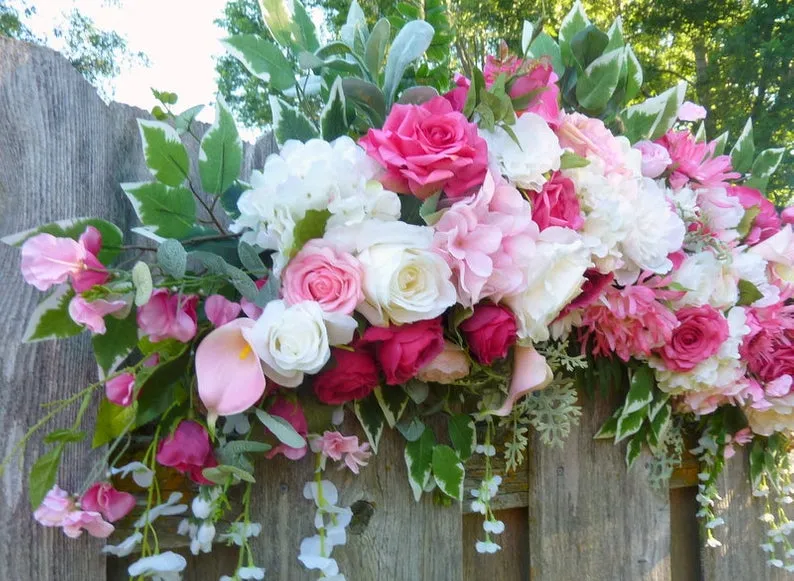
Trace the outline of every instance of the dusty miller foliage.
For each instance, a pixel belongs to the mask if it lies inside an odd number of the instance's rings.
[[[658,446],[649,448],[652,454],[648,467],[648,479],[651,486],[655,489],[661,491],[667,489],[670,479],[675,468],[681,465],[685,446],[683,435],[683,423],[680,418],[674,418],[665,434],[661,439]]]

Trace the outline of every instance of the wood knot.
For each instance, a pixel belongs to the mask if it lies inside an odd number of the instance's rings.
[[[353,503],[350,507],[353,514],[349,527],[350,533],[358,535],[363,533],[367,527],[374,513],[375,509],[374,504],[364,500],[360,500]]]

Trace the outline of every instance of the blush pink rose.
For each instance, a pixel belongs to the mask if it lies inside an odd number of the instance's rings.
[[[480,303],[474,307],[473,314],[461,324],[459,328],[464,337],[472,355],[479,363],[489,366],[497,359],[506,357],[510,348],[517,342],[517,325],[514,313],[504,306],[487,303]]]
[[[737,198],[745,210],[757,209],[758,213],[753,220],[749,231],[744,241],[747,245],[753,245],[768,239],[779,231],[781,227],[781,221],[773,203],[764,196],[759,190],[745,186],[729,186],[728,194]]]
[[[227,299],[221,295],[215,294],[206,298],[205,305],[205,312],[209,321],[216,327],[220,327],[230,322],[236,318],[241,311],[241,305]]]
[[[532,218],[541,231],[552,226],[566,227],[578,231],[584,224],[584,220],[572,180],[565,177],[559,172],[554,172],[549,180],[545,182],[541,191],[527,190],[532,206]]]
[[[165,289],[157,289],[152,294],[148,303],[137,310],[137,321],[139,329],[155,343],[169,338],[173,338],[181,342],[188,342],[195,336],[197,329],[197,318],[196,309],[198,301],[198,297],[194,295],[186,295],[172,294]]]
[[[471,82],[468,78],[456,72],[454,79],[456,87],[443,95],[444,100],[445,99],[451,104],[454,111],[462,112],[464,109]]]
[[[637,143],[632,147],[639,150],[642,156],[641,167],[642,176],[654,179],[658,177],[671,165],[672,161],[667,150],[660,144],[645,140]]]
[[[507,74],[507,92],[512,99],[517,102],[516,112],[519,116],[526,112],[531,112],[539,115],[553,127],[558,126],[560,119],[560,112],[559,101],[560,90],[557,84],[559,79],[548,60],[522,60],[515,56],[505,54],[504,58],[500,59],[489,55],[486,59],[486,63],[483,72],[487,88],[491,86],[502,73]]]
[[[302,408],[298,402],[282,397],[278,397],[273,403],[267,411],[270,415],[282,418],[288,422],[295,430],[300,435],[305,437],[308,433],[308,424]],[[278,454],[282,454],[287,458],[291,460],[298,460],[305,456],[307,449],[306,445],[299,448],[294,448],[280,443],[266,453],[266,458],[271,459]]]
[[[443,384],[448,384],[463,378],[470,374],[470,365],[469,360],[464,350],[460,347],[448,341],[445,341],[444,348],[440,354],[429,363],[420,369],[416,377],[425,382],[433,382]]]
[[[97,482],[90,487],[83,495],[80,500],[80,505],[83,510],[100,513],[108,522],[116,522],[131,512],[135,505],[135,498],[132,494],[116,490],[111,484],[107,483]]]
[[[303,301],[316,301],[325,312],[333,312],[349,315],[364,298],[362,288],[363,270],[358,260],[349,253],[337,250],[320,240],[312,240],[306,244],[289,263],[282,277],[282,296],[290,304],[296,304]]]
[[[600,119],[591,118],[579,113],[565,114],[557,132],[560,144],[564,148],[571,149],[574,153],[582,157],[594,155],[600,158],[604,163],[606,173],[631,174],[625,166],[625,155],[621,144]]]
[[[104,320],[104,316],[110,314],[117,313],[124,310],[128,307],[128,303],[123,300],[109,300],[100,299],[89,302],[79,295],[77,295],[70,302],[68,308],[69,315],[74,322],[87,328],[93,333],[98,334],[105,334],[106,330],[106,325]]]
[[[369,327],[358,344],[363,347],[373,345],[376,357],[384,372],[387,385],[399,385],[416,376],[417,372],[438,356],[444,349],[443,327],[439,318],[399,326],[383,327]]]
[[[207,431],[202,425],[190,420],[183,420],[172,434],[160,442],[156,458],[157,462],[164,466],[171,467],[188,476],[196,483],[206,485],[212,483],[202,476],[202,469],[217,466],[217,464]]]
[[[724,315],[708,304],[700,307],[689,307],[681,309],[675,313],[679,325],[673,330],[670,340],[658,352],[669,370],[684,372],[690,371],[700,363],[716,354],[729,335],[729,328],[728,323]]]
[[[136,377],[131,373],[123,373],[109,380],[105,384],[105,391],[107,399],[114,404],[124,407],[131,405],[133,398]]]
[[[385,187],[399,193],[409,193],[423,200],[442,190],[451,198],[463,196],[482,185],[488,165],[487,144],[479,135],[476,124],[470,122],[445,99],[440,95],[420,105],[394,105],[382,129],[371,129],[360,141],[366,152],[387,170],[381,180]]]
[[[43,526],[50,527],[60,527],[68,515],[77,510],[74,499],[65,491],[56,485],[47,492],[41,504],[33,513],[34,519]]]

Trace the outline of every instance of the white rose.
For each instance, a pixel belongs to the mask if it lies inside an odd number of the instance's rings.
[[[591,266],[590,253],[577,233],[565,228],[552,227],[542,231],[536,245],[536,253],[528,272],[528,286],[525,291],[505,300],[515,314],[518,322],[518,334],[521,339],[530,339],[534,341],[544,341],[550,339],[549,326],[559,314],[565,305],[578,295],[585,280],[584,273]]]
[[[488,143],[489,161],[491,165],[498,167],[498,171],[518,187],[540,191],[546,180],[545,173],[559,169],[563,151],[555,134],[542,117],[533,113],[524,113],[511,128],[518,142],[502,128],[497,126],[494,131],[480,130],[480,134]]]
[[[315,301],[305,301],[288,307],[281,299],[267,304],[261,316],[252,328],[243,330],[246,339],[263,362],[266,376],[280,385],[287,387],[296,387],[302,383],[304,373],[314,374],[320,371],[330,357],[330,346],[349,343],[357,326],[355,318],[335,313],[325,313]]]
[[[401,222],[385,222],[377,220],[368,220],[352,227],[332,229],[324,237],[336,247],[356,254],[364,270],[363,290],[366,300],[357,309],[374,325],[386,325],[390,322],[404,324],[437,317],[456,302],[456,289],[451,280],[452,273],[445,261],[431,250],[433,232],[430,228],[411,225]]]

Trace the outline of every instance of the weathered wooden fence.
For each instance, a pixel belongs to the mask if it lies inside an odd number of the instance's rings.
[[[652,491],[643,461],[627,474],[622,449],[591,437],[612,408],[604,401],[586,403],[583,418],[562,450],[551,449],[534,440],[523,471],[505,483],[498,499],[499,516],[507,525],[500,554],[476,555],[473,542],[481,536],[481,517],[460,509],[435,506],[428,497],[417,505],[411,498],[398,439],[394,434],[384,436],[379,455],[358,479],[341,472],[333,475],[341,492],[341,502],[363,513],[345,546],[334,553],[349,581],[664,581],[758,581],[784,579],[785,575],[767,568],[758,543],[764,533],[746,481],[746,458],[740,454],[730,462],[723,479],[724,499],[721,508],[728,524],[721,532],[724,549],[702,549],[695,520],[695,467],[674,482],[669,494]],[[96,215],[128,227],[135,218],[117,184],[148,179],[135,120],[146,112],[118,104],[106,106],[68,62],[52,51],[0,38],[0,236],[62,218]],[[0,246],[0,365],[3,371],[0,380],[0,454],[4,455],[41,414],[44,401],[64,397],[96,377],[86,337],[65,342],[20,345],[27,316],[39,299],[37,291],[22,282],[17,251]],[[33,440],[22,462],[4,473],[0,489],[0,580],[117,581],[125,578],[128,561],[103,557],[100,542],[87,538],[74,541],[34,523],[26,496],[24,476],[32,463],[38,442]],[[264,527],[256,546],[269,580],[300,581],[314,578],[296,560],[298,542],[312,530],[311,508],[302,496],[303,483],[311,478],[311,464],[263,462],[258,472],[254,516]],[[212,554],[190,559],[187,580],[213,581],[235,569],[236,553],[219,546]],[[96,454],[86,447],[71,449],[59,480],[64,488],[77,488]],[[268,139],[247,150],[245,171],[261,166],[272,145]]]

